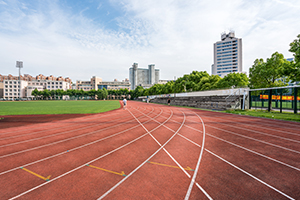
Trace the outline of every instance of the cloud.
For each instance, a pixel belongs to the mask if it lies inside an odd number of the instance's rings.
[[[95,75],[101,77],[105,80],[122,79],[129,76],[129,68],[133,62],[138,62],[140,67],[145,67],[153,62],[160,70],[162,79],[171,79],[175,76],[179,77],[194,70],[210,72],[211,65],[213,61],[213,43],[220,41],[220,33],[231,29],[235,30],[236,36],[243,39],[243,53],[244,71],[247,71],[255,59],[270,57],[273,52],[278,51],[290,58],[292,54],[288,52],[289,44],[299,33],[299,3],[295,1],[286,1],[287,3],[277,0],[258,1],[234,0],[229,2],[220,0],[208,1],[161,1],[155,0],[149,1],[127,0],[120,1],[112,0],[108,3],[111,7],[98,2],[94,8],[90,5],[82,5],[82,8],[75,12],[71,7],[65,6],[56,1],[41,1],[22,5],[16,0],[12,0],[0,7],[0,45],[7,48],[0,48],[1,74],[13,73],[15,61],[21,59],[25,62],[23,71],[34,75],[38,73],[68,76],[74,80],[86,80]],[[106,28],[105,20],[100,22],[94,19],[99,16],[100,10],[105,13],[109,13],[109,23],[115,23],[117,28],[111,29]],[[94,12],[95,17],[87,17]],[[116,16],[116,10],[120,13]]]

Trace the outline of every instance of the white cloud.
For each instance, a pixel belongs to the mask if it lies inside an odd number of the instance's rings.
[[[68,76],[74,80],[80,79],[85,80],[94,75],[101,77],[105,80],[122,79],[128,76],[128,70],[133,62],[138,62],[140,67],[146,67],[153,62],[161,71],[161,79],[170,79],[181,76],[194,70],[210,72],[210,67],[213,61],[213,43],[220,40],[220,33],[229,29],[235,30],[236,36],[243,39],[243,50],[244,70],[247,71],[255,59],[270,57],[273,52],[278,51],[283,53],[287,57],[293,56],[288,52],[289,44],[299,33],[300,10],[298,1],[287,1],[283,2],[278,0],[258,1],[234,0],[229,2],[220,0],[209,1],[173,1],[169,0],[163,1],[154,0],[150,1],[128,0],[121,1],[114,0],[110,2],[125,14],[114,19],[119,28],[114,30],[105,28],[104,24],[96,23],[93,19],[85,17],[84,13],[89,12],[88,6],[84,7],[80,13],[72,13],[70,9],[63,8],[57,1],[43,1],[43,5],[37,6],[25,4],[21,5],[15,0],[11,0],[8,5],[0,7],[0,45],[6,47],[0,49],[0,58],[1,74],[18,73],[14,67],[16,60],[22,59],[24,63],[23,71],[35,75],[39,73]],[[100,2],[97,9],[104,10]],[[111,11],[107,11],[112,17]]]

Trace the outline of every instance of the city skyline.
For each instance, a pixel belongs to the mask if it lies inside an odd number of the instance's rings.
[[[66,0],[61,1],[5,0],[0,0],[0,60],[0,74],[5,75],[18,73],[15,63],[20,60],[24,62],[23,74],[52,74],[56,76],[70,77],[73,81],[89,79],[93,76],[101,77],[106,80],[129,78],[128,70],[135,61],[141,66],[153,64],[161,70],[160,79],[173,79],[190,73],[194,70],[211,72],[211,65],[213,61],[213,45],[224,31],[234,30],[238,38],[243,38],[243,71],[248,72],[256,58],[268,58],[276,51],[284,54],[285,58],[292,58],[292,53],[288,52],[289,45],[300,33],[298,28],[300,21],[300,1],[282,1],[278,0],[256,1],[234,0],[229,3],[219,0],[207,2],[203,1],[152,1],[146,2],[130,0],[120,1],[113,0],[109,1],[92,0],[83,2]]]

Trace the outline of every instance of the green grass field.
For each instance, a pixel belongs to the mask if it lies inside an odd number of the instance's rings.
[[[228,110],[224,111],[221,112],[223,112],[235,114],[252,116],[259,117],[275,119],[293,121],[300,122],[300,114],[295,114],[291,112],[285,112],[281,113],[278,111],[273,111],[269,112],[262,110]]]
[[[0,115],[22,115],[45,114],[80,114],[95,113],[99,113],[108,111],[120,108],[120,105],[119,101],[21,101],[17,102],[0,102]]]

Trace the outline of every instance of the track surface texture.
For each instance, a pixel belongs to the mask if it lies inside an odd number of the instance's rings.
[[[140,199],[262,199],[300,199],[300,123],[289,122],[234,115],[222,113],[129,101],[126,109],[120,109],[105,113],[62,118],[36,123],[37,118],[28,116],[18,126],[11,126],[11,122],[0,121],[0,199]]]

